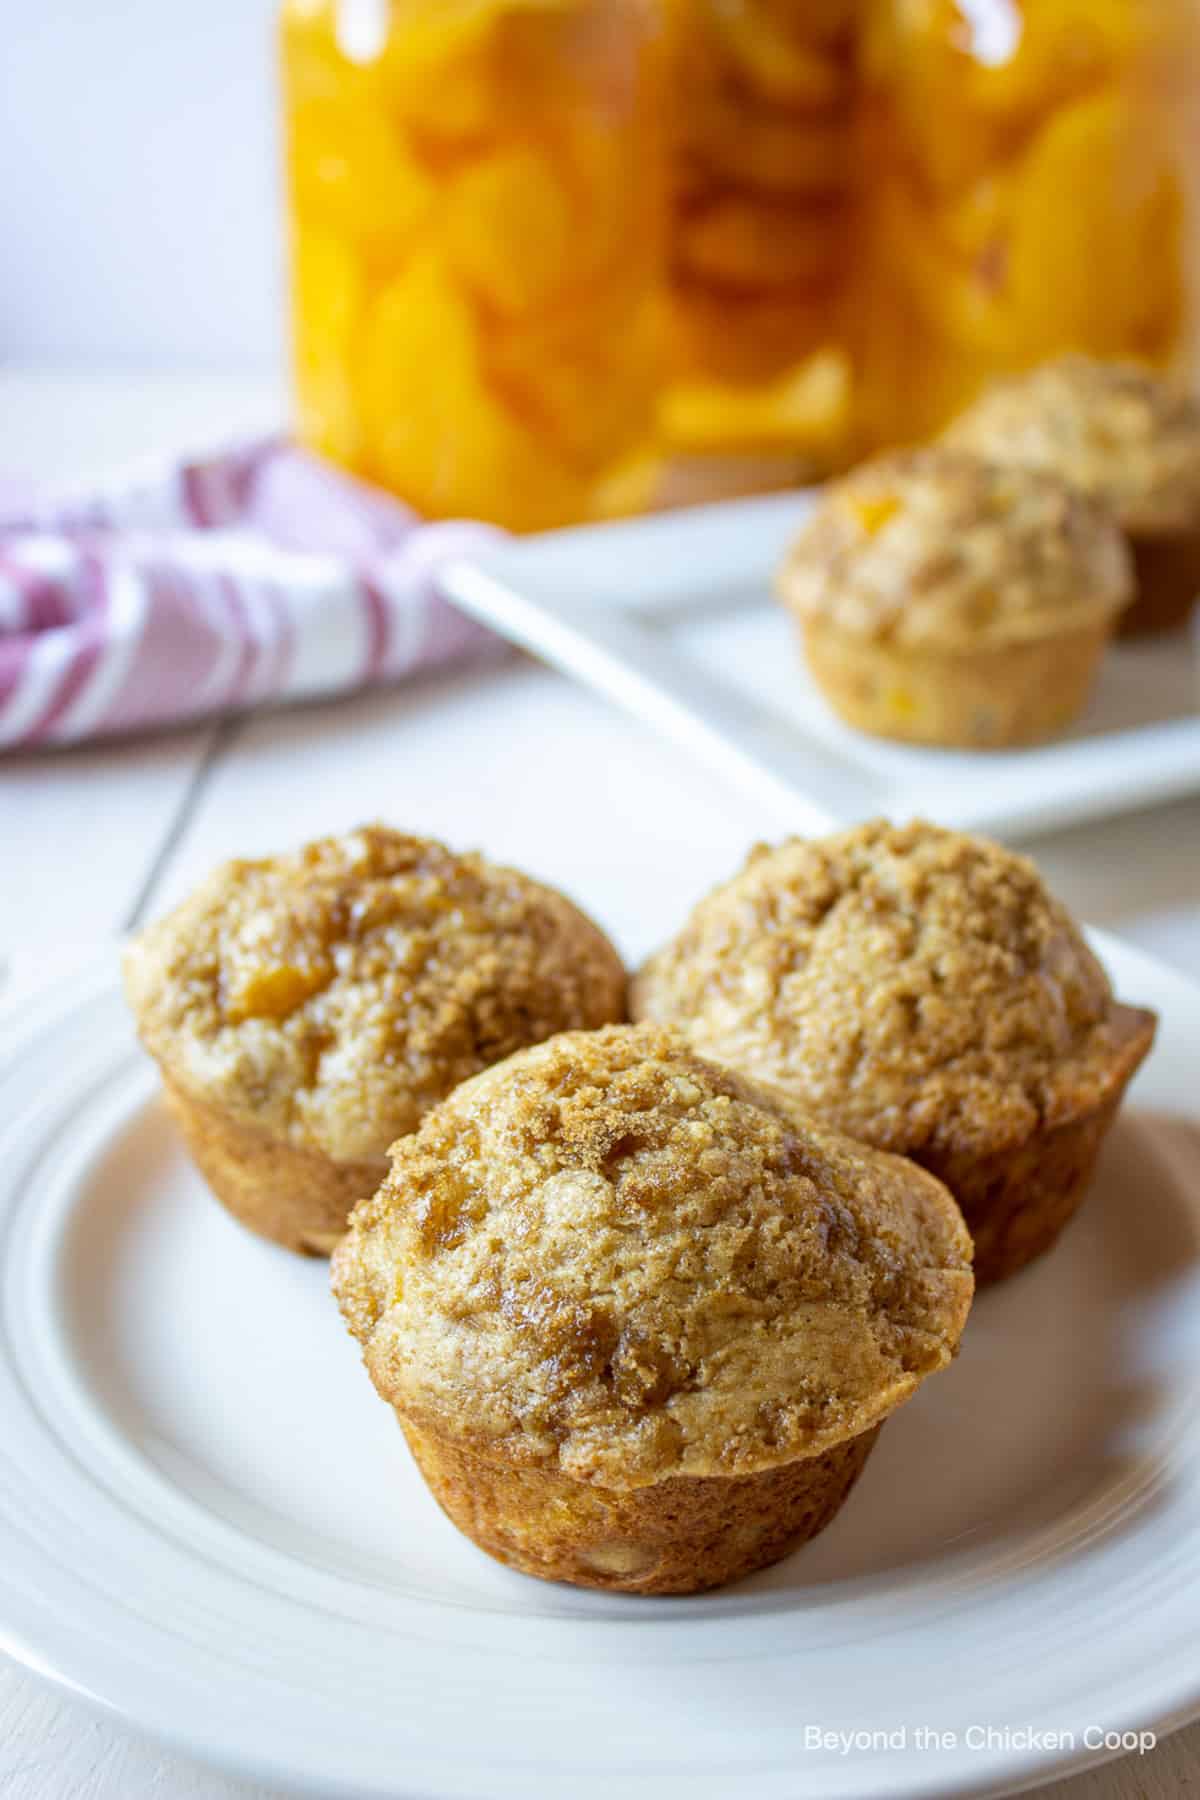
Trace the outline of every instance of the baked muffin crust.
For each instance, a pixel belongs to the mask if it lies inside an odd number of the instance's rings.
[[[1074,353],[994,384],[943,434],[945,443],[982,455],[995,463],[1017,464],[1054,473],[1114,510],[1126,528],[1150,533],[1200,527],[1200,404],[1179,385],[1136,364],[1096,360]]]
[[[126,953],[126,986],[143,1040],[178,1090],[298,1149],[319,1151],[343,1164],[381,1162],[392,1139],[415,1128],[423,1114],[457,1083],[524,1045],[566,1028],[598,1025],[624,1016],[624,972],[615,952],[598,928],[561,895],[519,873],[377,825],[310,844],[295,854],[225,864],[167,917],[143,931]]]
[[[489,1070],[457,1090],[393,1151],[391,1171],[378,1194],[358,1206],[334,1259],[333,1286],[377,1388],[407,1423],[497,1462],[545,1468],[619,1492],[680,1476],[740,1476],[818,1454],[871,1428],[953,1355],[972,1294],[969,1238],[948,1192],[924,1171],[811,1126],[790,1103],[700,1059],[676,1033],[620,1026],[557,1037]]]
[[[1053,475],[1021,467],[992,465],[962,450],[935,447],[877,457],[831,485],[792,545],[776,580],[779,597],[805,624],[823,623],[845,634],[918,650],[943,652],[997,647],[1086,628],[1126,606],[1132,592],[1129,553],[1112,518]]]
[[[918,821],[900,828],[880,819],[829,838],[756,848],[739,874],[699,903],[679,936],[650,960],[632,985],[633,1015],[681,1026],[699,1052],[785,1088],[838,1128],[886,1148],[918,1156],[992,1155],[1076,1114],[1105,1090],[1120,1055],[1121,1034],[1109,978],[1062,906],[1047,892],[1032,862],[997,845]]]

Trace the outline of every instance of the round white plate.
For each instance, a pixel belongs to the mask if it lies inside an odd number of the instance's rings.
[[[293,1258],[245,1234],[212,1202],[178,1146],[125,1017],[111,957],[10,1012],[0,1052],[0,1634],[14,1656],[184,1750],[240,1772],[319,1794],[527,1799],[535,1793],[673,1800],[932,1797],[1006,1791],[1117,1750],[1119,1732],[1176,1724],[1200,1708],[1200,1457],[1200,989],[1110,939],[1099,942],[1121,994],[1162,1014],[1160,1042],[1108,1144],[1090,1202],[1055,1254],[977,1304],[960,1358],[888,1426],[861,1483],[835,1524],[815,1544],[775,1569],[718,1595],[666,1602],[612,1597],[541,1585],[496,1566],[455,1533],[426,1494],[388,1412],[375,1398],[327,1292],[325,1265]]]

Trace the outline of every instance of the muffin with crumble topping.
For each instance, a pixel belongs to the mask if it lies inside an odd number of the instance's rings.
[[[1128,1084],[1154,1040],[1154,1014],[1116,1002],[1105,970],[1030,861],[987,841],[916,822],[903,827],[875,821],[829,838],[757,848],[739,874],[701,901],[682,930],[633,980],[632,1014],[683,1030],[698,1052],[782,1089],[814,1116],[865,1142],[913,1158],[939,1177],[956,1196],[974,1238],[976,1279],[982,1284],[1014,1273],[1051,1246],[1084,1197],[1096,1156]]]
[[[1140,365],[1071,354],[994,384],[948,428],[943,440],[1001,463],[1048,471],[1110,509],[1127,535],[1133,555],[1135,590],[1133,602],[1120,616],[1120,633],[1130,635],[1170,630],[1184,624],[1200,597],[1200,402],[1181,384]]]
[[[333,1262],[333,1287],[378,1393],[395,1411],[430,1490],[453,1522],[484,1551],[531,1576],[639,1594],[688,1593],[727,1582],[777,1560],[829,1523],[857,1478],[884,1419],[954,1355],[973,1295],[969,1237],[950,1194],[922,1169],[812,1125],[790,1102],[698,1057],[680,1036],[650,1027],[617,1026],[553,1038],[467,1081],[394,1148],[387,1181],[355,1210]]]
[[[598,1026],[624,1017],[625,974],[616,952],[597,926],[563,896],[520,873],[381,826],[371,826],[274,858],[226,863],[169,915],[140,933],[125,952],[125,987],[143,1042],[160,1067],[168,1100],[195,1160],[218,1198],[244,1225],[294,1250],[327,1254],[343,1230],[351,1205],[378,1185],[386,1170],[388,1147],[460,1082],[518,1049],[567,1028]]]
[[[1110,514],[1049,473],[992,465],[964,451],[936,447],[881,456],[831,484],[796,538],[777,577],[777,594],[799,622],[806,660],[820,690],[845,723],[873,735],[932,745],[984,749],[1035,742],[1064,728],[1083,709],[1105,646],[1132,591],[1128,548]]]

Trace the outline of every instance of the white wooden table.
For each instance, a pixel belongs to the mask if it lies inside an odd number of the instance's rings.
[[[655,870],[671,869],[671,843],[704,848],[713,881],[730,871],[752,838],[768,829],[737,795],[698,780],[680,754],[558,677],[524,661],[486,673],[452,677],[334,705],[311,706],[132,743],[0,760],[0,958],[15,979],[72,946],[129,929],[175,900],[214,862],[233,853],[255,854],[378,816],[526,866],[578,895],[587,895],[594,870],[619,850],[637,868],[640,839]],[[271,425],[281,412],[271,381],[0,371],[0,467],[66,478],[166,446],[176,450]],[[270,1800],[267,1791],[191,1766],[0,1661],[0,1795],[18,1800]],[[1058,834],[1034,846],[1046,876],[1073,910],[1200,974],[1200,802],[1199,798]],[[1043,1791],[1059,1800],[1157,1800],[1200,1791],[1200,1724],[1139,1759],[1126,1759]],[[635,886],[626,907],[604,921],[631,958],[646,951]],[[679,892],[680,913],[696,895]]]

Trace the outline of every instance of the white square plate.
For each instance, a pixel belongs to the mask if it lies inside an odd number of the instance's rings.
[[[1043,746],[1013,751],[965,752],[906,747],[858,734],[835,719],[806,675],[786,614],[771,598],[770,579],[791,537],[814,501],[811,493],[793,493],[509,540],[476,561],[453,564],[440,580],[455,603],[505,636],[600,691],[772,805],[786,828],[822,831],[877,814],[926,814],[957,828],[1025,835],[1200,789],[1200,687],[1193,643],[1184,633],[1118,645],[1108,653],[1089,709],[1068,734]]]

